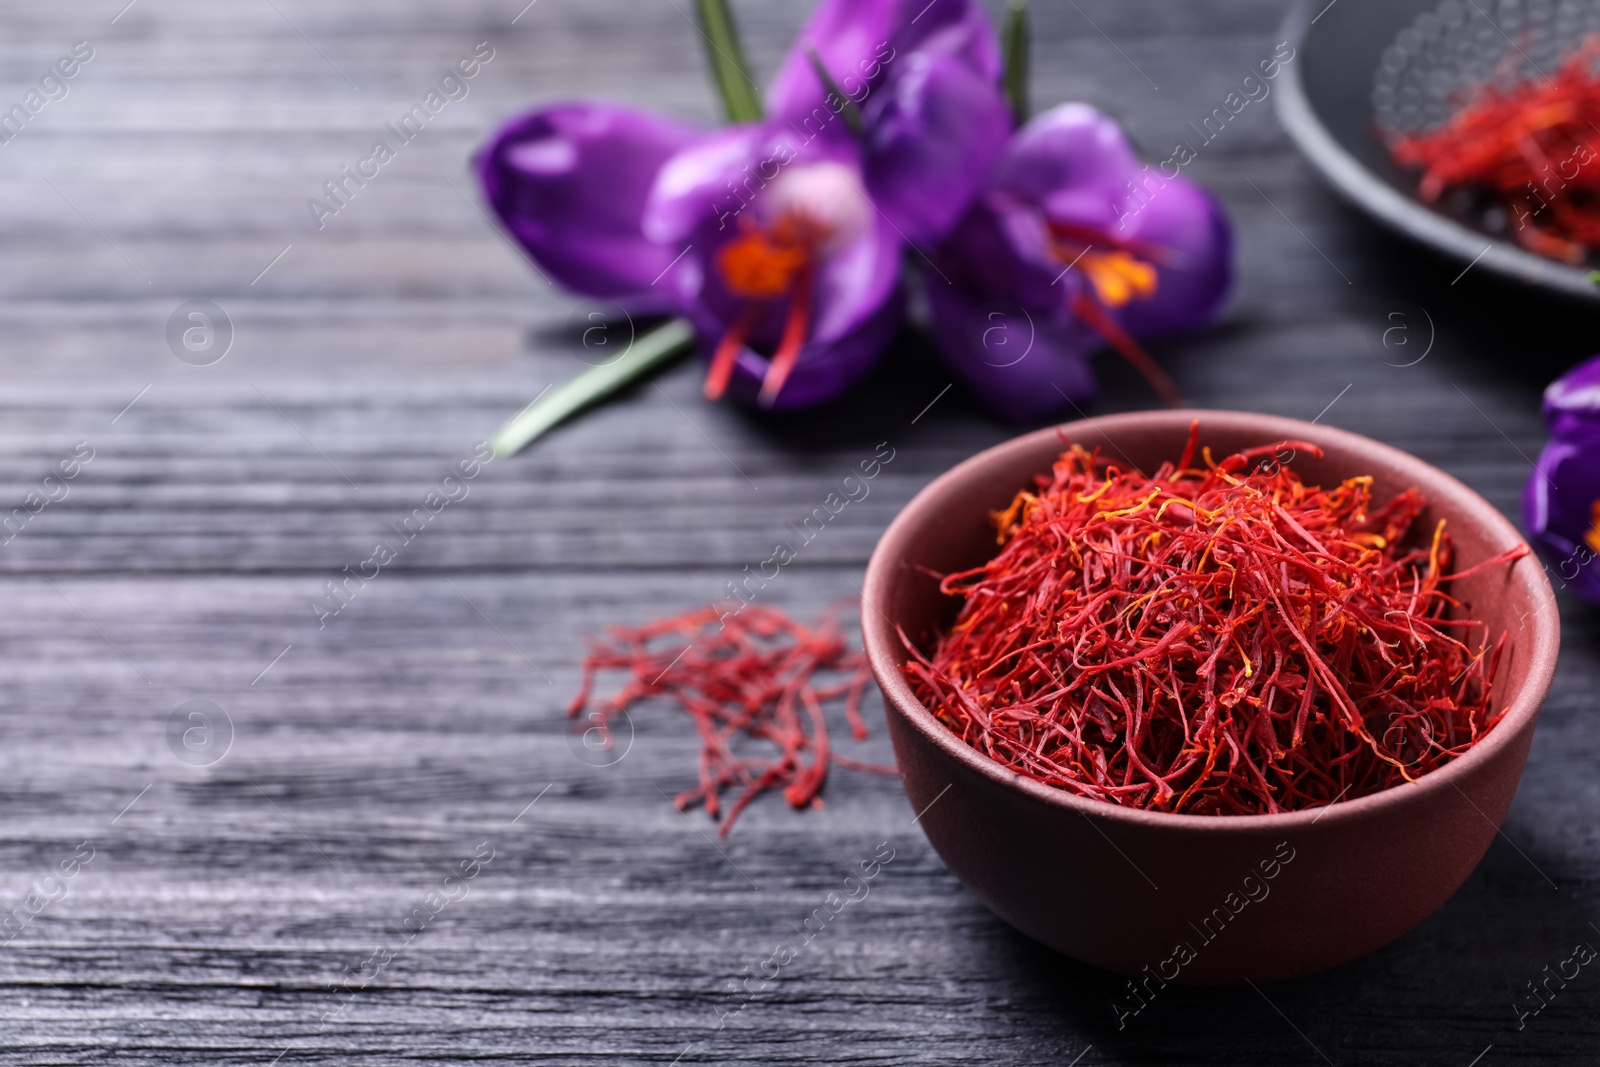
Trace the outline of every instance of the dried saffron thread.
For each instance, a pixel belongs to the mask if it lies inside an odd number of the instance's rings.
[[[1420,168],[1419,197],[1433,203],[1448,190],[1459,188],[1483,192],[1503,205],[1512,237],[1531,251],[1575,265],[1583,262],[1589,249],[1600,248],[1600,128],[1600,77],[1593,69],[1600,52],[1600,35],[1590,35],[1549,77],[1539,74],[1505,89],[1488,84],[1477,88],[1445,124],[1422,134],[1387,137],[1392,156],[1401,166]]]
[[[834,610],[806,627],[774,608],[751,604],[732,614],[710,607],[634,627],[609,627],[606,640],[592,640],[582,666],[582,682],[567,714],[575,718],[589,706],[600,671],[628,671],[627,681],[591,713],[590,719],[605,727],[639,701],[670,695],[693,722],[701,740],[697,785],[678,794],[673,801],[682,810],[699,802],[713,818],[721,817],[720,834],[726,836],[743,809],[765,791],[780,788],[793,808],[822,807],[821,793],[830,767],[894,775],[894,768],[852,760],[831,750],[823,703],[840,699],[853,737],[860,742],[870,735],[859,705],[871,674],[864,654],[849,647]],[[735,740],[742,736],[770,743],[776,750],[769,758],[735,753]],[[736,795],[723,816],[725,795],[736,791]]]
[[[1317,447],[1296,440],[1251,450],[1195,467],[1198,423],[1180,460],[1146,477],[1074,445],[1065,450],[1048,475],[994,516],[1001,548],[988,564],[941,578],[944,592],[965,599],[955,623],[927,656],[913,647],[907,670],[921,700],[967,744],[1019,772],[1077,795],[1161,812],[1238,815],[1303,809],[1370,794],[1427,773],[1467,750],[1499,721],[1490,698],[1506,637],[1473,647],[1462,638],[1483,630],[1447,592],[1450,579],[1521,558],[1524,545],[1451,575],[1452,547],[1443,522],[1413,537],[1426,502],[1414,488],[1374,507],[1367,476],[1319,489],[1271,459],[1285,449],[1320,457]]]

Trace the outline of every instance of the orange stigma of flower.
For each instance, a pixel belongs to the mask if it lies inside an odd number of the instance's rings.
[[[725,287],[734,295],[753,300],[773,300],[789,292],[799,271],[806,265],[810,257],[809,244],[798,236],[797,228],[784,219],[769,232],[747,225],[739,235],[721,247],[716,254],[716,267]]]
[[[1591,503],[1591,526],[1585,537],[1586,543],[1597,552],[1600,552],[1600,498]]]
[[[1153,266],[1123,251],[1100,252],[1091,249],[1082,251],[1077,265],[1088,277],[1101,303],[1111,307],[1120,307],[1134,299],[1148,299],[1157,289],[1157,272]]]
[[[1071,298],[1071,306],[1074,313],[1113,347],[1140,373],[1169,407],[1182,407],[1182,397],[1175,384],[1149,353],[1130,335],[1095,301],[1079,291]]]
[[[1170,264],[1174,255],[1167,249],[1136,238],[1124,238],[1072,222],[1050,219],[1046,223],[1050,253],[1069,270],[1081,269],[1094,291],[1094,299],[1080,289],[1068,298],[1073,313],[1122,355],[1141,374],[1169,407],[1180,407],[1183,400],[1175,384],[1154,359],[1106,310],[1151,297],[1158,288],[1157,264]]]
[[[1093,287],[1101,304],[1108,307],[1120,307],[1136,299],[1147,299],[1157,291],[1158,275],[1155,263],[1163,260],[1163,251],[1140,241],[1119,239],[1090,227],[1051,219],[1047,224],[1051,252],[1058,261],[1085,274]]]
[[[809,331],[816,243],[827,235],[807,219],[786,214],[767,230],[746,222],[740,234],[722,246],[715,255],[715,267],[728,293],[753,302],[771,302],[788,296],[789,306],[779,343],[771,358],[761,386],[759,404],[770,408],[794,367]],[[705,396],[716,401],[725,391],[746,339],[759,323],[759,307],[753,303],[744,307],[718,342],[705,383]]]

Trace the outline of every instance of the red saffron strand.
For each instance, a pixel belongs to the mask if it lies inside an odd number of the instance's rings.
[[[1443,524],[1413,533],[1426,502],[1413,488],[1378,507],[1366,476],[1325,488],[1308,485],[1273,458],[1287,450],[1318,457],[1316,446],[1293,440],[1215,460],[1203,448],[1196,463],[1196,427],[1177,467],[1168,462],[1148,477],[1075,445],[995,519],[1001,548],[988,564],[942,578],[942,590],[964,600],[956,621],[927,655],[913,647],[905,668],[919,696],[942,722],[972,747],[1021,773],[1074,794],[1126,806],[1176,813],[1240,815],[1316,808],[1408,782],[1462,754],[1496,725],[1492,683],[1507,641],[1467,640],[1483,629],[1447,591],[1451,579],[1509,563],[1528,553],[1524,545],[1452,574],[1453,547]]]
[[[758,404],[764,408],[770,408],[796,365],[810,326],[813,279],[814,270],[808,266],[799,271],[781,338],[773,355],[759,393]]]
[[[1071,304],[1072,310],[1124,357],[1146,380],[1168,407],[1182,406],[1182,395],[1173,381],[1146,350],[1130,335],[1091,297],[1084,293],[1074,294]]]
[[[794,808],[822,807],[821,795],[830,767],[894,775],[894,768],[852,760],[831,750],[823,704],[841,699],[854,738],[864,740],[869,735],[858,705],[871,674],[864,653],[850,647],[834,610],[805,626],[775,608],[747,603],[734,613],[709,607],[634,627],[609,627],[606,640],[593,640],[582,664],[582,682],[567,715],[575,718],[590,706],[599,672],[626,671],[628,680],[590,712],[589,721],[602,728],[650,697],[671,697],[692,720],[701,742],[697,783],[673,799],[680,811],[698,803],[720,822],[720,834],[726,836],[745,807],[770,789],[780,789]],[[768,751],[755,755],[734,751],[752,740],[764,743]],[[723,815],[725,794],[733,794]]]
[[[706,399],[714,401],[720,399],[727,389],[740,353],[749,334],[755,327],[759,318],[759,306],[751,305],[743,310],[720,340],[714,352],[703,388]]]
[[[1593,68],[1600,53],[1600,35],[1590,34],[1550,76],[1540,74],[1506,88],[1490,84],[1479,85],[1444,124],[1426,132],[1404,136],[1387,134],[1390,151],[1397,164],[1419,171],[1418,196],[1426,202],[1437,201],[1447,190],[1463,188],[1484,192],[1504,208],[1509,235],[1530,251],[1574,265],[1584,261],[1589,251],[1600,247],[1600,76]]]

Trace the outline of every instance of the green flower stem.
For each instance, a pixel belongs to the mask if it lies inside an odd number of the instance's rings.
[[[697,0],[698,12],[708,61],[729,122],[754,122],[763,118],[763,108],[755,85],[749,74],[749,68],[732,15],[725,0]]]
[[[622,356],[610,363],[592,367],[558,386],[548,389],[503,426],[492,439],[491,446],[496,457],[508,456],[516,453],[549,430],[585,407],[607,398],[638,379],[671,363],[689,351],[693,333],[687,320],[676,319],[635,340]]]
[[[1001,38],[1004,61],[1003,90],[1012,111],[1016,125],[1020,126],[1028,120],[1028,56],[1031,36],[1027,8],[1025,0],[1011,0],[1005,15]]]

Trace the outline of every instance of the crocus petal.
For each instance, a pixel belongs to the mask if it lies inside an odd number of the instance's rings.
[[[700,138],[660,165],[643,209],[641,227],[646,238],[669,246],[688,238],[703,226],[708,216],[716,218],[724,229],[733,224],[746,205],[781,168],[794,160],[795,152],[788,140],[759,124],[730,126]]]
[[[1001,69],[998,43],[985,11],[969,0],[821,0],[801,30],[774,77],[766,94],[769,115],[782,122],[798,122],[825,105],[826,92],[815,72],[810,56],[812,50],[842,92],[861,104],[908,54],[917,52],[956,59],[987,85],[997,85]]]
[[[1110,317],[1100,325],[1110,334],[1144,337],[1205,323],[1217,313],[1229,289],[1233,238],[1218,203],[1190,182],[1166,178],[1141,165],[1118,125],[1091,107],[1071,103],[1044,112],[1015,133],[972,207],[932,255],[939,279],[929,278],[927,290],[939,344],[951,366],[983,401],[1004,417],[1024,421],[1060,414],[1093,397],[1094,387],[1087,355],[1105,346],[1108,339],[1073,312],[1086,299]],[[1022,349],[1029,355],[1014,362],[1009,358]]]
[[[904,317],[905,303],[903,293],[896,286],[884,300],[848,332],[828,337],[817,337],[807,344],[793,372],[771,406],[772,410],[785,411],[808,408],[834,399],[845,392],[868,372],[899,330]],[[729,388],[730,393],[749,403],[755,402],[768,366],[767,360],[746,346],[740,353]]]
[[[1012,119],[999,89],[999,47],[985,12],[967,0],[823,0],[801,32],[768,91],[771,117],[807,140],[849,138],[850,128],[838,117],[846,102],[827,92],[815,69],[822,64],[838,89],[859,110],[868,186],[878,206],[912,244],[938,239],[961,216],[1005,142]]]
[[[927,281],[927,289],[953,287],[972,295],[1009,299],[1029,308],[1046,309],[1067,303],[1081,280],[1067,273],[1050,258],[1045,243],[1042,224],[1036,212],[1001,207],[982,201],[974,205],[932,255],[933,270]]]
[[[826,258],[818,268],[817,309],[814,317],[813,336],[822,341],[840,338],[853,331],[880,306],[886,302],[897,288],[903,246],[893,228],[880,218],[870,218],[862,235]]]
[[[1584,598],[1600,602],[1600,551],[1595,546],[1595,503],[1600,500],[1600,452],[1592,443],[1587,447],[1562,441],[1553,441],[1543,450],[1524,490],[1523,512],[1529,538],[1538,549],[1553,576]]]
[[[1164,255],[1158,262],[1158,285],[1155,293],[1146,299],[1132,301],[1118,309],[1117,317],[1126,331],[1138,337],[1152,337],[1200,326],[1216,318],[1232,286],[1233,236],[1224,211],[1212,196],[1199,186],[1179,177],[1149,191],[1143,206],[1124,216],[1125,228],[1115,233],[1147,243]]]
[[[1559,438],[1583,433],[1592,433],[1600,437],[1600,356],[1595,356],[1576,367],[1548,386],[1543,398],[1543,414],[1551,433]]]
[[[996,86],[951,58],[919,53],[906,57],[903,71],[863,111],[867,184],[876,202],[906,239],[914,244],[939,238],[953,226],[982,185],[1009,135],[1010,113]]]
[[[1104,344],[1100,336],[1061,315],[1033,311],[1002,297],[980,300],[955,287],[933,283],[927,289],[931,326],[946,364],[985,405],[1006,419],[1024,423],[1040,421],[1092,402],[1098,391],[1089,362],[1090,353]]]
[[[1039,114],[1017,131],[998,164],[990,184],[991,189],[1044,204],[1048,197],[1064,192],[1095,194],[1108,216],[1103,222],[1116,223],[1111,208],[1126,192],[1126,184],[1140,169],[1139,161],[1117,123],[1086,103],[1066,103]]]
[[[1553,436],[1541,453],[1524,490],[1522,502],[1524,523],[1529,537],[1547,564],[1552,578],[1587,599],[1600,603],[1600,357],[1594,357],[1565,374],[1545,391],[1544,416]]]
[[[570,102],[539,109],[509,122],[491,139],[478,158],[478,171],[487,199],[507,229],[549,276],[576,292],[597,297],[628,298],[651,291],[653,282],[668,268],[679,249],[665,247],[644,236],[640,216],[658,170],[672,156],[704,134],[693,127],[656,114],[601,102]]]

